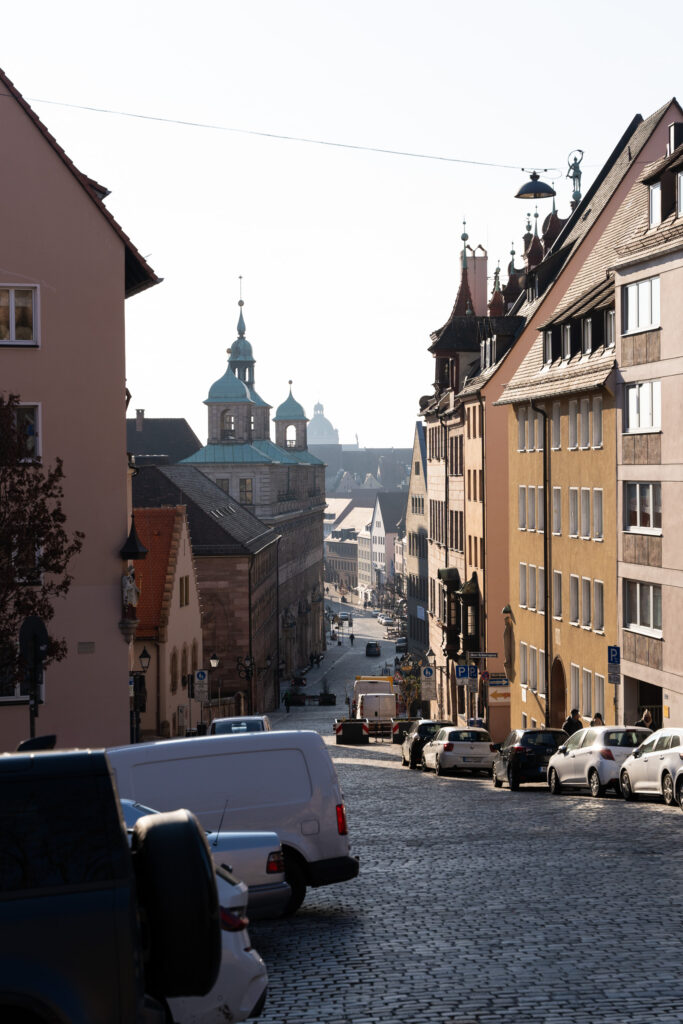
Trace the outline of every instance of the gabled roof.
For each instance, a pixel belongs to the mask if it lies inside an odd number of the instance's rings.
[[[134,508],[138,533],[146,538],[143,542],[148,549],[148,553],[144,561],[135,561],[136,580],[140,589],[137,611],[138,623],[137,636],[146,636],[167,626],[174,588],[179,543],[185,518],[185,508],[181,506],[158,508]]]
[[[162,281],[155,273],[105,206],[102,199],[110,192],[77,169],[69,157],[3,71],[0,68],[0,90],[3,85],[9,94],[16,100],[70,172],[81,186],[89,199],[98,209],[124,244],[125,258],[125,296],[129,297]]]
[[[211,444],[204,446],[183,460],[182,464],[241,464],[324,465],[323,461],[308,450],[283,449],[268,439],[262,439],[246,443]]]
[[[407,491],[400,492],[381,492],[377,494],[377,502],[382,517],[382,521],[385,533],[395,532],[405,513],[407,505],[408,495]]]
[[[186,506],[193,552],[197,556],[254,554],[276,541],[278,535],[225,493],[198,469],[190,466],[149,466],[141,469],[132,479],[133,503],[136,508],[147,508],[182,505]]]
[[[180,462],[201,448],[201,443],[185,419],[177,418],[143,418],[138,429],[138,418],[127,418],[126,423],[127,451],[135,456],[144,456],[147,465],[155,460],[160,463],[173,464]]]

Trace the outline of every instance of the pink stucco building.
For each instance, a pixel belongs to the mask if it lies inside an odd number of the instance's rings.
[[[125,432],[126,389],[125,384],[124,300],[159,280],[104,206],[106,190],[78,170],[5,75],[0,70],[0,121],[4,143],[0,246],[0,302],[9,307],[8,327],[0,341],[0,385],[5,393],[18,394],[35,422],[38,455],[47,465],[62,457],[66,476],[63,503],[69,533],[79,528],[86,535],[82,551],[69,568],[75,578],[67,598],[58,602],[49,631],[67,640],[68,657],[46,671],[36,733],[56,733],[59,745],[103,745],[127,742],[129,735],[128,677],[133,652],[118,626],[122,618],[122,576],[127,566],[118,555],[130,531]],[[22,688],[4,685],[0,699],[0,750],[9,750],[29,734],[29,709]],[[21,307],[24,328],[15,330]]]

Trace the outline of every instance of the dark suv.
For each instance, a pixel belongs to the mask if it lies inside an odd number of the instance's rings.
[[[175,995],[205,995],[215,983],[221,958],[221,928],[214,870],[205,838],[193,816],[185,810],[143,818],[136,823],[130,850],[109,763],[103,750],[0,755],[0,1020],[29,1024],[166,1024],[171,1018],[165,1000]],[[185,895],[187,883],[194,893]]]
[[[546,778],[548,762],[559,746],[567,741],[568,735],[564,730],[548,728],[514,729],[507,737],[503,743],[494,745],[495,752],[492,773],[494,787],[501,787],[506,779],[511,790],[516,790],[523,782],[545,782]]]
[[[451,720],[438,720],[420,719],[415,721],[410,730],[405,734],[402,745],[402,764],[414,769],[420,766],[423,747],[427,741],[433,737],[437,730],[443,727],[455,725]]]

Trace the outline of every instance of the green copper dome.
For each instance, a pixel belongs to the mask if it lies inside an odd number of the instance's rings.
[[[245,334],[246,329],[242,309],[244,302],[240,299],[239,304],[240,310],[237,328],[238,332],[238,337],[230,349],[230,354],[229,363],[240,362],[248,362],[253,361],[253,351],[250,342],[246,339]]]
[[[223,376],[212,385],[205,403],[253,403],[247,386],[233,372],[229,365]]]
[[[289,395],[285,401],[277,408],[274,421],[283,420],[289,421],[300,420],[307,420],[305,412],[303,408],[294,398],[292,394],[291,387],[292,382],[290,381],[290,390]]]

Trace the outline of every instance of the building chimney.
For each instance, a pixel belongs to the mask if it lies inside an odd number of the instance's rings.
[[[144,420],[144,409],[136,409],[136,432],[143,432]]]
[[[675,149],[683,143],[683,122],[672,122],[669,126],[669,152],[673,153]]]

